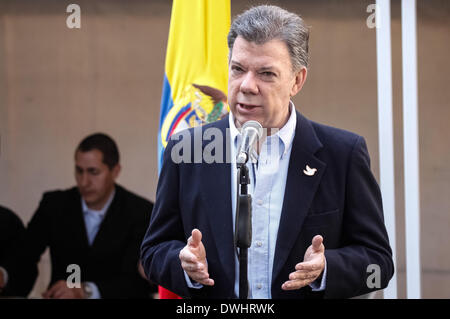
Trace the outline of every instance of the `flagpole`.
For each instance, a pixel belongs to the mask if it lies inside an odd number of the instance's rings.
[[[403,66],[403,122],[404,156],[405,212],[406,240],[406,263],[407,299],[416,299],[421,298],[421,273],[420,250],[420,207],[419,174],[418,111],[417,62],[416,8],[416,0],[402,0],[401,15],[402,13],[402,44]]]
[[[391,25],[390,0],[377,0],[376,11],[376,30],[377,52],[378,108],[378,125],[379,147],[380,173],[380,184],[386,228],[388,233],[394,264],[394,269],[397,269],[396,264],[396,237],[395,204],[394,146],[392,104],[392,68],[391,33]],[[396,270],[388,286],[384,291],[384,298],[389,299],[397,299],[397,273]]]

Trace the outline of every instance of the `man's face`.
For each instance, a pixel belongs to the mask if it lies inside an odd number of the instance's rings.
[[[229,67],[228,101],[231,110],[237,122],[236,126],[240,126],[250,119],[260,122],[264,128],[282,128],[287,121],[289,116],[289,101],[301,88],[306,78],[306,67],[297,72],[293,72],[289,52],[285,43],[277,39],[272,40],[260,45],[253,42],[249,42],[239,36],[235,40]]]
[[[114,188],[115,181],[120,171],[120,166],[117,165],[111,169],[103,162],[103,156],[102,152],[94,148],[93,150],[85,152],[77,151],[75,157],[75,176],[78,187],[82,197],[89,208],[99,210],[103,208]]]

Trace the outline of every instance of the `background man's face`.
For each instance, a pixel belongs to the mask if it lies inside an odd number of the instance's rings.
[[[120,170],[120,166],[118,165],[111,169],[103,162],[103,155],[101,151],[95,149],[85,152],[77,151],[75,157],[75,176],[78,187],[82,197],[89,208],[99,210],[105,205],[110,195],[114,188],[114,184]]]
[[[239,127],[248,120],[255,120],[261,123],[264,128],[281,128],[286,123],[289,113],[289,103],[290,97],[295,95],[299,90],[296,74],[292,70],[291,60],[286,44],[280,40],[275,39],[260,45],[253,42],[249,42],[239,36],[235,39],[229,69],[228,102]]]

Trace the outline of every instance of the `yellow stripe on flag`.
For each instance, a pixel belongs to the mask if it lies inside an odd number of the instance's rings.
[[[174,101],[180,98],[185,86],[192,83],[212,86],[223,91],[226,95],[227,89],[227,80],[228,72],[227,65],[228,59],[227,36],[230,26],[230,0],[174,0],[173,3],[169,37],[165,68],[167,77],[172,89],[172,97]]]
[[[165,66],[166,76],[170,86],[173,107],[166,114],[161,127],[161,143],[165,147],[170,136],[174,131],[212,121],[223,115],[224,110],[228,110],[226,103],[228,72],[228,59],[227,36],[230,25],[230,0],[173,0],[169,36]],[[217,96],[225,96],[218,100]]]

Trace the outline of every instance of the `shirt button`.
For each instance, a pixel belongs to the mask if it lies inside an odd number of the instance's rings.
[[[256,288],[257,286],[257,289],[261,289],[262,288],[262,284],[258,283],[260,284],[257,284]]]
[[[257,204],[260,205],[264,204],[263,203],[263,202],[260,198],[258,201],[257,199]]]
[[[261,241],[257,241],[256,245],[259,247],[263,246],[262,245],[262,242]]]

